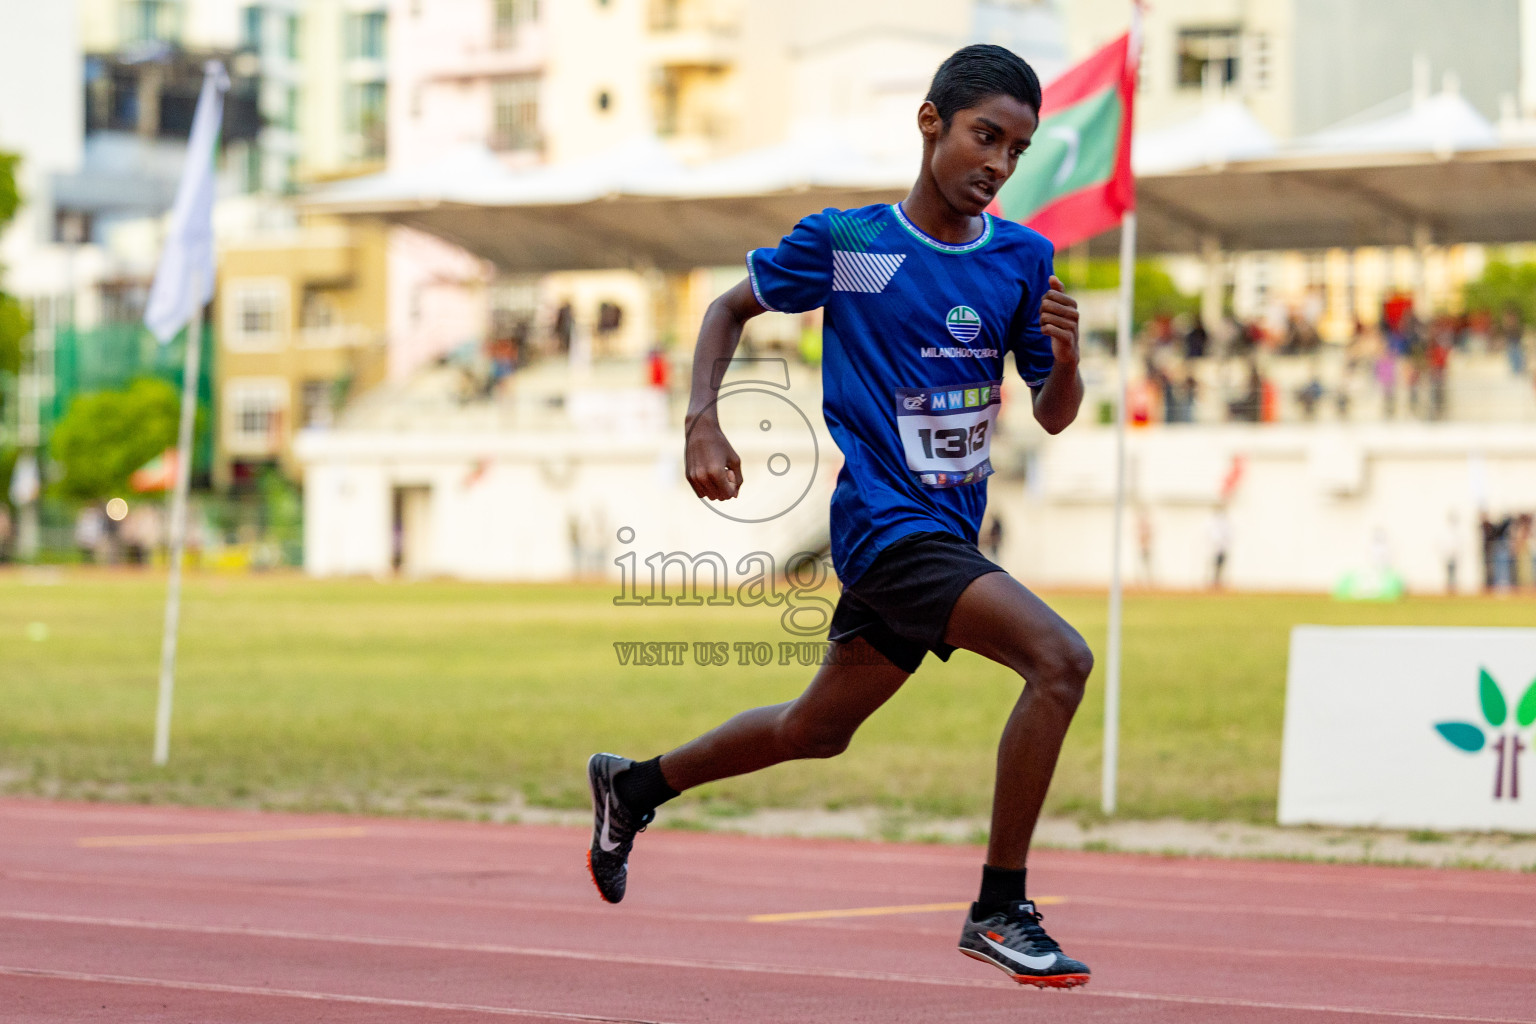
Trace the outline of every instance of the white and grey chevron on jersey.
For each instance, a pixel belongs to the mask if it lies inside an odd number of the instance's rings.
[[[883,292],[906,258],[904,254],[886,254],[853,252],[834,250],[832,291],[839,291],[878,294]]]

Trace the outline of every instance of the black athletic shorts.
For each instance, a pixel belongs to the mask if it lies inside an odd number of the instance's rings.
[[[964,590],[979,576],[1004,570],[981,554],[976,545],[946,532],[922,532],[904,536],[880,552],[868,570],[854,583],[844,587],[830,624],[829,641],[842,644],[860,636],[891,662],[909,673],[915,671],[929,650],[946,661],[956,648],[943,641],[954,605]]]

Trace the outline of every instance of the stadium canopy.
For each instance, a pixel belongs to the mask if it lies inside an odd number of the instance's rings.
[[[619,268],[685,269],[738,263],[750,247],[772,244],[803,215],[827,207],[846,208],[901,199],[915,174],[916,152],[862,155],[848,133],[826,130],[717,162],[687,167],[652,140],[583,161],[514,172],[485,149],[461,150],[421,166],[336,184],[305,199],[314,212],[375,217],[441,236],[513,273]],[[1494,128],[1458,96],[1445,93],[1373,121],[1347,125],[1279,147],[1238,104],[1217,105],[1191,123],[1137,138],[1139,250],[1147,254],[1536,240],[1536,144],[1501,144]],[[1116,244],[1112,232],[1092,241],[1095,250]]]

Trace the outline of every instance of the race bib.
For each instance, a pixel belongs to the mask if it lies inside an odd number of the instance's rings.
[[[1000,383],[991,381],[961,386],[931,389],[898,389],[895,394],[898,429],[908,466],[923,485],[937,489],[979,482],[991,475],[990,445],[1000,404]]]

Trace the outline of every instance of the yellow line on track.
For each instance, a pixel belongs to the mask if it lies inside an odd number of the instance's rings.
[[[364,826],[301,829],[152,835],[87,837],[76,840],[79,847],[134,847],[247,843],[359,837],[368,834]]]
[[[881,916],[900,914],[966,910],[971,906],[970,901],[910,905],[885,906],[751,915],[747,920],[756,923],[773,923],[795,921]],[[1038,905],[1050,905],[1064,903],[1066,898],[1046,896],[1032,900]]]

